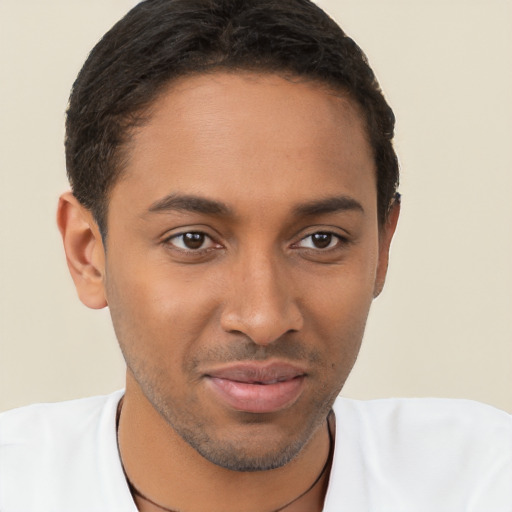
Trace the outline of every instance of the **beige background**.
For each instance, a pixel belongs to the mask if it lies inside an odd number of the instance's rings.
[[[373,307],[361,356],[343,394],[360,398],[395,396],[447,396],[481,400],[512,412],[512,31],[512,2],[503,0],[325,0],[320,2],[365,50],[398,117],[397,145],[402,167],[403,214],[393,249],[387,288]],[[94,42],[135,2],[127,0],[0,0],[0,411],[35,401],[51,401],[108,392],[123,385],[123,365],[106,311],[89,311],[77,301],[66,267],[54,219],[57,195],[66,188],[62,142],[64,115],[70,85]]]

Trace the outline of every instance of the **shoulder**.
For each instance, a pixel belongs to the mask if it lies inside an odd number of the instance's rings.
[[[363,401],[344,399],[338,399],[335,405],[335,411],[341,434],[356,437],[359,442],[374,443],[375,450],[396,458],[411,459],[412,454],[423,454],[428,458],[435,453],[440,460],[458,455],[467,460],[476,460],[480,463],[506,457],[512,462],[512,415],[488,405],[468,400],[424,398],[404,398]]]
[[[463,511],[471,502],[472,510],[486,512],[504,511],[512,508],[512,416],[491,406],[467,400],[421,398],[417,399],[390,399],[363,401],[340,398],[335,402],[336,428],[336,449],[332,475],[339,489],[332,491],[339,498],[343,493],[372,510],[414,510]],[[382,504],[374,508],[368,500]],[[361,508],[354,505],[354,511]]]
[[[85,427],[84,422],[96,421],[103,414],[109,414],[112,408],[116,407],[123,393],[122,390],[108,395],[91,397],[55,403],[43,403],[26,406],[0,413],[0,447],[9,444],[17,444],[24,440],[36,439],[50,436],[56,432],[53,427],[57,427],[57,431],[65,431],[69,435],[74,430],[79,432]]]
[[[338,398],[334,407],[335,411],[342,415],[346,414],[355,419],[365,422],[371,421],[366,426],[371,430],[381,431],[379,427],[386,426],[386,429],[404,429],[408,432],[414,432],[418,429],[426,428],[430,429],[441,428],[444,434],[464,428],[466,432],[479,432],[490,429],[509,433],[512,428],[512,415],[488,405],[470,400],[434,398],[401,398],[370,400],[366,401]]]
[[[117,405],[124,392],[120,391],[109,395],[86,398],[56,403],[35,404],[11,410],[0,414],[0,463],[5,464],[11,457],[19,460],[25,456],[30,457],[36,462],[49,455],[54,463],[58,463],[60,453],[65,454],[72,446],[76,452],[78,447],[90,442],[101,433],[105,433],[111,430],[115,433],[114,424]]]
[[[100,510],[104,503],[110,503],[110,494],[119,493],[125,484],[117,449],[115,424],[117,405],[124,392],[120,391],[113,394],[52,404],[38,404],[16,409],[0,414],[0,509],[8,511],[30,511],[56,510],[92,511]]]

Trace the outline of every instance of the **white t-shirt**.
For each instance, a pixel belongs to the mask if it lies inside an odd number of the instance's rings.
[[[336,428],[334,459],[323,512],[512,512],[512,416],[486,405],[464,400],[430,399],[395,399],[360,401],[340,398],[335,402]],[[117,448],[115,421],[117,405],[123,391],[108,396],[90,398],[55,404],[40,404],[14,410],[0,415],[0,512],[137,512],[125,480]]]

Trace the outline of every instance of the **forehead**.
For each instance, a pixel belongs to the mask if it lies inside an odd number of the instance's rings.
[[[371,149],[367,141],[362,117],[353,101],[316,82],[288,79],[270,74],[216,72],[186,77],[174,83],[157,98],[150,111],[147,122],[134,133],[128,149],[128,156],[123,179],[114,187],[112,201],[129,201],[132,207],[143,209],[167,194],[195,194],[239,206],[253,204],[260,208],[277,201],[284,204],[287,200],[299,203],[336,194],[370,195],[370,203],[375,199],[376,178]]]

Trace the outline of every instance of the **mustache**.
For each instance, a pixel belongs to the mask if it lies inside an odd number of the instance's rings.
[[[214,347],[206,348],[189,360],[189,367],[193,369],[205,364],[230,363],[248,361],[264,361],[274,359],[287,360],[293,362],[302,362],[306,361],[313,364],[319,362],[321,358],[318,350],[307,348],[300,340],[283,337],[266,345],[260,345],[255,343],[248,337],[242,337],[236,340],[232,340],[227,344],[220,344]]]

